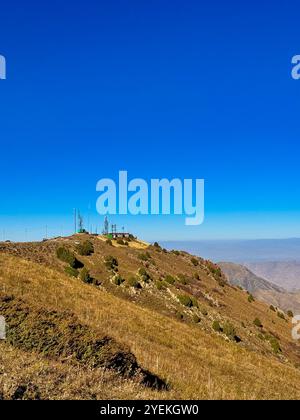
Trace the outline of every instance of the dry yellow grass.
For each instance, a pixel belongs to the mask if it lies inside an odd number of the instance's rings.
[[[29,304],[38,304],[49,309],[68,309],[75,313],[81,321],[89,325],[96,330],[114,337],[119,341],[129,345],[141,365],[166,380],[171,386],[171,391],[161,394],[161,397],[188,399],[300,399],[300,371],[289,364],[267,355],[263,355],[228,341],[217,335],[204,331],[196,325],[182,323],[151,310],[114,296],[108,292],[80,282],[55,271],[32,262],[2,254],[0,258],[0,278],[2,291],[20,296]],[[266,306],[255,301],[253,316],[261,306],[262,317]],[[234,303],[231,316],[239,318],[238,309]],[[130,392],[121,394],[131,399]],[[233,297],[233,293],[226,298],[229,302]],[[149,399],[152,393],[147,390]],[[244,293],[239,294],[246,300]],[[285,323],[281,329],[286,328]]]
[[[70,366],[69,364],[47,359],[36,354],[25,352],[7,345],[0,341],[0,398],[11,399],[54,399],[58,400],[79,399],[103,399],[149,399],[160,398],[160,393],[148,389],[141,386],[136,382],[131,380],[125,380],[119,376],[116,372],[99,369],[87,369]]]
[[[128,246],[129,248],[141,250],[146,249],[148,248],[150,244],[148,242],[140,240],[136,239],[138,240],[132,240],[128,242]],[[112,240],[113,246],[117,248],[124,248],[124,246],[117,243],[117,240]],[[99,240],[103,242],[106,242],[108,238],[102,235],[98,235],[100,236],[97,236],[97,240]],[[126,241],[126,239],[123,240]]]

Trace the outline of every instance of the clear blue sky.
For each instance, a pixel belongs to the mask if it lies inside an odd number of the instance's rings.
[[[118,223],[149,239],[248,238],[300,236],[299,154],[300,150],[300,82],[290,77],[292,55],[300,54],[299,1],[258,1],[152,1],[11,1],[0,5],[0,53],[7,58],[7,81],[0,80],[1,197],[0,214],[0,237],[16,239],[32,239],[44,236],[46,224],[49,234],[69,233],[72,229],[72,212],[74,207],[80,208],[87,222],[89,203],[91,223],[101,225],[103,220],[95,212],[97,179],[116,176],[119,170],[127,169],[130,177],[157,178],[206,178],[206,220],[201,227],[186,227],[181,217],[143,217],[113,218]]]

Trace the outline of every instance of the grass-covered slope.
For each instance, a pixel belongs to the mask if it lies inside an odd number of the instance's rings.
[[[59,387],[74,397],[103,398],[300,398],[300,377],[298,348],[291,338],[291,324],[287,316],[280,317],[267,306],[253,299],[245,292],[228,285],[218,267],[211,263],[181,252],[166,252],[159,247],[133,246],[106,243],[102,238],[77,235],[71,238],[32,244],[3,244],[0,256],[0,277],[3,313],[11,317],[14,311],[13,306],[21,313],[30,313],[28,320],[34,327],[36,321],[40,329],[41,312],[48,322],[50,314],[60,317],[65,314],[60,325],[51,326],[55,338],[60,337],[63,342],[61,353],[43,351],[44,344],[27,347],[19,343],[22,332],[17,322],[14,339],[1,343],[5,356],[0,356],[5,367],[6,377],[0,375],[0,390],[7,397],[14,381],[19,377],[20,383],[24,382],[21,370],[9,355],[15,352],[28,359],[30,387],[41,387],[42,398],[58,398],[57,393],[52,384],[61,369],[66,371],[58,381]],[[117,369],[107,371],[102,369],[115,366],[92,362],[98,354],[92,344],[106,336],[135,361],[141,372],[149,372],[167,384],[169,388],[158,390],[143,385],[143,377],[120,375]],[[65,247],[81,264],[76,277],[66,274],[65,269],[69,264],[57,257],[57,248]],[[73,352],[69,348],[71,338],[64,329],[74,321],[84,329],[83,336],[76,336]],[[91,378],[98,375],[112,377],[111,392],[101,392]],[[48,365],[52,373],[46,376],[47,390],[43,389],[43,382],[34,373],[38,362],[44,370]],[[88,343],[91,358],[84,364],[77,356],[77,350],[83,342]],[[93,252],[82,256],[78,245],[87,240],[93,243]],[[77,374],[84,384],[91,379],[91,393],[72,380]],[[83,267],[90,275],[86,284],[81,277]],[[9,306],[6,301],[8,296],[14,296]],[[32,357],[37,352],[38,360]],[[8,368],[12,362],[12,373]]]

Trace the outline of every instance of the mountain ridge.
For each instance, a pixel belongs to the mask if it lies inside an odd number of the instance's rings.
[[[218,264],[227,277],[230,283],[231,284],[242,287],[247,290],[251,293],[254,293],[258,290],[272,290],[280,293],[286,290],[272,283],[261,277],[256,276],[251,270],[241,264],[232,263],[228,262],[218,262]]]

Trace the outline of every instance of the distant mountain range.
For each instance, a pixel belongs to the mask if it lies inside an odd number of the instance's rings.
[[[222,262],[218,264],[232,285],[239,286],[247,290],[253,294],[259,290],[275,291],[279,293],[285,292],[285,290],[260,277],[257,276],[246,267],[238,264],[226,262]]]
[[[276,307],[280,308],[285,311],[291,310],[296,315],[300,314],[300,292],[291,293],[289,292],[279,292],[267,290],[259,290],[254,294],[258,299]]]
[[[300,261],[273,261],[267,262],[245,262],[244,265],[249,268],[252,272],[258,276],[262,277],[269,281],[292,292],[300,289]]]
[[[164,242],[163,245],[168,249],[182,249],[193,254],[202,256],[215,262],[224,261],[243,265],[251,271],[251,275],[240,268],[238,275],[241,276],[242,281],[246,283],[250,290],[258,284],[261,290],[270,290],[266,282],[272,283],[273,288],[277,286],[293,293],[300,290],[300,238],[288,239],[244,240],[218,240],[186,241],[172,241]],[[230,265],[225,268],[229,269]]]
[[[246,267],[242,265],[233,263],[222,262],[218,264],[221,268],[227,279],[232,285],[239,286],[253,294],[258,299],[285,311],[291,310],[296,314],[300,314],[300,292],[290,292],[268,281],[263,278],[256,275]]]
[[[227,261],[239,263],[250,262],[289,261],[300,261],[300,238],[295,238],[293,239],[273,239],[251,240],[211,240],[189,241],[168,241],[160,242],[168,249],[182,249],[193,254],[200,255],[205,258],[215,261]]]

